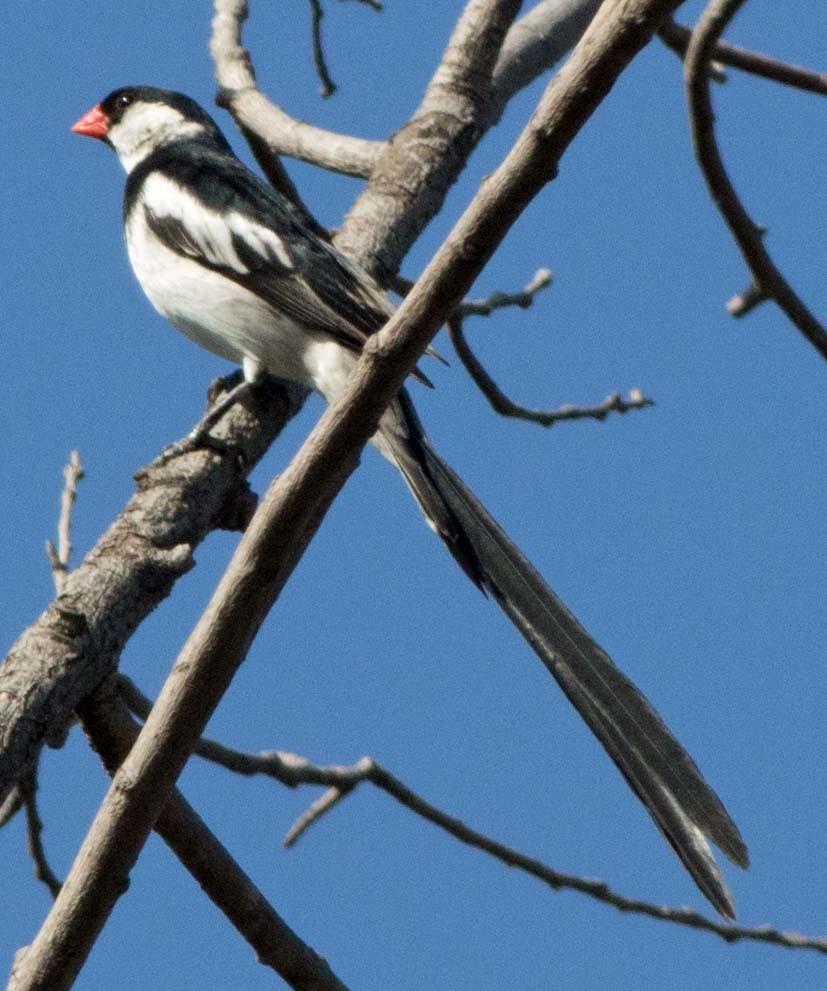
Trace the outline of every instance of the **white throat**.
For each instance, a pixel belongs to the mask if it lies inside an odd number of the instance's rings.
[[[139,103],[129,109],[119,122],[109,128],[107,137],[128,174],[159,146],[170,140],[196,136],[204,133],[205,129],[203,123],[188,120],[177,110],[169,105],[157,103]]]

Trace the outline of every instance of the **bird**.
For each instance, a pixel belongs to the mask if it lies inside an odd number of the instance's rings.
[[[116,88],[71,126],[74,133],[98,139],[113,148],[127,174],[123,206],[123,225],[127,252],[137,280],[154,308],[189,339],[241,367],[245,389],[269,375],[299,383],[332,403],[341,394],[367,339],[384,325],[395,310],[390,297],[366,271],[337,249],[301,207],[253,173],[236,155],[212,117],[197,102],[180,93],[149,86]],[[439,455],[426,434],[407,390],[403,387],[381,418],[371,444],[400,471],[427,521],[473,584],[497,603],[538,656],[608,754],[706,898],[723,917],[734,918],[734,903],[709,845],[711,840],[736,866],[749,866],[748,848],[720,799],[644,695],[592,638],[452,468]],[[418,367],[411,377],[430,384]]]

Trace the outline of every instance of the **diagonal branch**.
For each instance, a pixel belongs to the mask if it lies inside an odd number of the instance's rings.
[[[341,398],[326,411],[292,462],[265,494],[211,600],[179,656],[135,744],[117,772],[50,913],[16,969],[14,991],[31,991],[44,985],[55,991],[69,988],[123,889],[123,884],[184,765],[270,607],[277,598],[333,500],[358,463],[359,450],[376,429],[379,418],[434,333],[470,287],[474,279],[533,196],[555,175],[559,159],[633,57],[650,39],[659,22],[675,8],[677,0],[612,0],[604,4],[564,69],[542,97],[535,114],[500,167],[485,182],[407,298],[381,331],[369,340]]]
[[[556,64],[574,47],[599,8],[601,0],[541,0],[513,25],[507,34],[495,67],[492,80],[492,114],[500,117],[508,102],[514,95]]]
[[[734,237],[744,259],[752,274],[756,289],[764,298],[773,299],[803,336],[827,359],[827,332],[793,290],[773,261],[763,243],[763,229],[753,221],[743,206],[725,169],[715,138],[714,117],[709,89],[708,65],[715,53],[715,46],[721,34],[745,0],[711,0],[694,30],[686,53],[685,66],[686,91],[690,114],[691,133],[697,159],[713,199]]]
[[[173,790],[154,827],[209,897],[225,915],[254,950],[259,961],[273,969],[296,991],[347,991],[345,985],[334,975],[326,961],[301,940],[280,917],[250,879],[177,790]],[[110,683],[96,691],[81,707],[83,726],[109,773],[114,774],[128,753],[140,730]]]
[[[520,6],[519,0],[468,0],[416,111],[392,138],[375,163],[369,182],[346,216],[335,240],[340,249],[353,256],[383,284],[395,273],[407,251],[444,202],[445,195],[456,180],[486,129],[490,126],[491,77],[503,40]]]
[[[8,795],[24,769],[32,763],[44,743],[59,743],[79,701],[114,670],[124,644],[144,618],[168,595],[175,581],[191,568],[193,549],[216,527],[241,528],[251,514],[253,498],[244,479],[286,423],[300,407],[302,392],[269,383],[247,402],[226,414],[214,433],[228,444],[228,452],[221,456],[209,451],[196,451],[163,468],[138,475],[138,490],[104,535],[68,577],[62,591],[36,622],[21,634],[0,666],[0,801]]]
[[[279,754],[280,759],[288,758],[293,783],[305,773],[308,783],[317,784],[327,777],[329,788],[294,825],[285,840],[286,846],[295,843],[303,831],[350,793],[362,782],[369,782],[415,813],[466,844],[489,854],[508,866],[521,870],[549,885],[553,890],[574,890],[622,911],[684,926],[716,935],[729,943],[747,941],[767,943],[787,948],[808,949],[827,955],[827,938],[815,938],[769,926],[745,927],[717,921],[690,909],[658,905],[625,896],[613,890],[603,881],[557,871],[539,860],[507,846],[472,828],[428,802],[372,758],[364,757],[352,766],[315,766],[294,755]]]
[[[769,56],[734,45],[718,39],[712,49],[711,60],[785,85],[822,95],[827,95],[827,73],[821,73],[773,58]],[[685,57],[692,35],[692,30],[668,18],[660,27],[658,34],[662,41],[682,58]]]
[[[813,950],[827,955],[827,939],[810,937],[768,926],[746,927],[719,922],[692,910],[659,905],[621,895],[602,881],[561,872],[474,829],[426,800],[371,757],[364,757],[352,765],[317,765],[296,754],[271,750],[250,753],[239,751],[203,737],[193,751],[201,757],[232,772],[246,776],[263,775],[291,788],[304,785],[323,786],[326,790],[293,825],[284,839],[285,846],[292,846],[309,827],[364,783],[370,783],[414,813],[463,842],[546,883],[554,890],[574,890],[623,911],[712,933],[731,943],[742,941],[762,942],[787,948]],[[119,692],[130,709],[143,719],[150,713],[153,704],[126,676],[118,677]]]

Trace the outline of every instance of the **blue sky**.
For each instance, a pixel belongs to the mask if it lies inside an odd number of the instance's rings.
[[[543,431],[491,414],[458,365],[429,369],[437,390],[414,389],[420,412],[435,442],[591,631],[648,694],[722,796],[751,849],[751,871],[725,867],[742,922],[827,933],[824,737],[824,363],[771,305],[733,323],[723,304],[748,278],[691,159],[678,62],[657,44],[637,60],[566,155],[559,178],[533,203],[478,281],[476,293],[518,288],[542,265],[554,270],[555,284],[532,309],[467,324],[475,348],[504,388],[530,406],[596,402],[610,391],[640,387],[658,403],[653,410]],[[445,810],[562,870],[601,877],[628,896],[704,908],[693,885],[547,674],[496,608],[472,588],[428,531],[393,472],[370,452],[329,515],[211,724],[210,733],[235,747],[289,749],[321,762],[349,762],[368,752]],[[206,0],[115,6],[93,0],[85,5],[7,5],[3,8],[5,120],[2,198],[6,360],[1,553],[7,572],[0,623],[6,647],[53,595],[42,542],[55,528],[62,465],[77,447],[87,468],[74,520],[76,555],[86,552],[132,492],[132,473],[197,419],[208,382],[229,367],[172,332],[145,302],[129,271],[119,232],[123,174],[111,152],[69,134],[69,125],[114,86],[144,82],[181,89],[212,106],[212,67],[206,51],[211,10]],[[287,853],[279,839],[314,797],[193,763],[181,782],[188,797],[285,916],[353,989],[581,989],[822,987],[825,962],[817,956],[754,945],[727,946],[710,936],[621,915],[574,893],[556,893],[458,844],[377,793],[359,791]],[[262,86],[294,116],[368,137],[384,138],[414,108],[461,4],[393,4],[380,16],[357,4],[330,4],[324,26],[338,94],[322,102],[310,62],[306,3],[256,4],[247,34]],[[725,159],[775,258],[817,313],[827,314],[823,99],[733,74],[714,94]],[[277,984],[154,837],[76,987],[268,988]],[[198,566],[129,643],[122,666],[154,695],[238,540],[216,533],[197,553]],[[45,840],[56,871],[64,875],[107,783],[78,732],[63,751],[46,756],[41,782]],[[827,9],[811,0],[789,9],[755,0],[736,21],[731,40],[822,69]],[[0,834],[5,910],[0,921],[1,968],[35,932],[50,900],[32,877],[20,821]],[[486,174],[499,162],[536,101],[537,87],[517,99],[403,266],[408,277],[420,270]],[[356,181],[287,163],[321,222],[335,227],[359,190]],[[284,465],[321,410],[313,400],[254,474],[258,490]],[[215,112],[237,149],[242,147],[226,114]]]

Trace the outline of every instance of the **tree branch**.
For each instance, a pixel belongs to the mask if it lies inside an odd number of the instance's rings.
[[[509,28],[496,64],[492,79],[492,112],[497,119],[513,96],[559,62],[575,45],[596,13],[602,0],[542,0]]]
[[[333,171],[360,177],[369,177],[384,146],[383,142],[371,141],[326,131],[292,118],[268,99],[258,88],[249,52],[241,43],[242,26],[248,15],[247,0],[215,0],[210,51],[215,64],[220,104],[229,110],[264,171],[276,187],[285,192],[285,181],[292,191],[291,198],[297,197],[295,188],[278,160],[278,155],[286,155],[315,164]]]
[[[827,332],[792,289],[772,260],[763,243],[763,229],[752,220],[743,206],[725,169],[715,138],[714,117],[709,89],[708,67],[719,37],[744,0],[711,0],[694,30],[686,53],[685,66],[686,91],[689,108],[691,133],[697,159],[713,199],[734,237],[744,259],[752,274],[757,291],[768,299],[773,299],[790,320],[823,357],[827,359]]]
[[[273,909],[264,896],[203,822],[177,789],[173,790],[154,827],[205,892],[253,949],[259,962],[270,967],[297,991],[347,991],[345,985],[334,975],[326,961],[301,940]],[[114,775],[140,732],[110,682],[94,693],[80,708],[83,725],[95,750],[99,753],[109,774]],[[59,966],[58,961],[44,961],[46,977]]]
[[[268,384],[247,402],[227,413],[213,433],[230,445],[226,456],[200,449],[160,469],[138,473],[138,492],[65,582],[62,592],[13,645],[0,670],[0,800],[7,796],[25,768],[31,765],[43,744],[60,742],[80,700],[114,670],[123,645],[142,620],[167,596],[176,580],[191,567],[193,549],[215,528],[241,528],[251,513],[252,496],[244,479],[301,403],[301,390]]]
[[[284,846],[293,846],[307,829],[363,783],[369,782],[408,809],[464,843],[537,878],[556,890],[574,890],[621,910],[712,933],[728,942],[755,941],[796,949],[808,949],[827,954],[827,939],[810,937],[768,926],[744,927],[718,922],[692,910],[659,905],[621,895],[602,881],[561,872],[473,829],[423,798],[373,758],[366,756],[352,765],[317,765],[296,754],[271,750],[250,753],[239,751],[203,737],[193,751],[201,757],[232,772],[246,776],[263,775],[291,788],[307,785],[326,787],[325,791],[297,820],[285,836]],[[118,689],[129,708],[141,718],[146,718],[153,704],[126,676],[119,675]]]
[[[293,826],[285,840],[285,845],[293,844],[307,828],[362,783],[368,781],[407,808],[466,844],[489,854],[508,866],[521,870],[549,885],[553,890],[574,890],[625,912],[644,916],[715,934],[728,943],[747,941],[768,943],[786,948],[805,949],[827,954],[827,938],[812,938],[799,933],[779,930],[771,926],[745,927],[719,922],[690,909],[659,905],[628,897],[612,890],[605,882],[558,871],[471,828],[425,800],[372,758],[364,757],[352,766],[316,766],[295,755],[278,754],[281,759],[289,758],[290,774],[296,784],[305,773],[309,784],[319,784],[327,778],[328,789]]]
[[[37,766],[33,765],[21,777],[17,785],[26,815],[27,827],[28,850],[34,864],[34,877],[45,884],[53,898],[56,898],[61,888],[61,883],[50,867],[42,841],[43,825],[39,815],[36,798],[38,785],[37,780]]]
[[[448,333],[464,366],[494,410],[502,416],[529,421],[545,427],[552,427],[556,422],[585,419],[604,420],[612,411],[622,414],[631,410],[654,406],[654,401],[645,397],[639,389],[632,389],[627,400],[616,392],[608,395],[598,404],[590,406],[581,406],[566,404],[551,410],[540,410],[528,408],[514,402],[501,390],[473,352],[464,336],[461,319],[452,316],[447,323]]]
[[[527,203],[555,174],[560,157],[634,55],[649,41],[658,23],[675,7],[677,0],[608,0],[553,85],[548,87],[532,118],[501,166],[488,178],[418,282],[385,327],[369,340],[341,398],[326,411],[295,458],[265,494],[212,598],[180,654],[135,744],[119,769],[41,931],[17,965],[15,991],[34,991],[49,960],[62,962],[48,986],[56,991],[69,987],[122,890],[124,882],[187,759],[271,605],[275,601],[334,498],[358,462],[358,453],[431,336],[464,294]]]
[[[402,259],[432,217],[440,210],[447,192],[461,172],[478,141],[490,124],[491,74],[506,33],[520,7],[520,0],[468,0],[449,40],[441,60],[415,113],[393,136],[374,165],[369,182],[345,218],[334,240],[340,249],[353,256],[384,285],[397,270]]]
[[[611,411],[621,413],[654,405],[652,400],[644,397],[640,390],[633,389],[626,400],[618,393],[609,394],[600,404],[589,406],[564,405],[552,410],[540,410],[530,409],[514,402],[501,390],[471,349],[463,330],[464,317],[469,316],[487,316],[498,309],[515,306],[526,308],[531,306],[537,293],[551,284],[551,273],[546,269],[540,269],[522,291],[515,293],[495,292],[486,300],[466,300],[461,303],[447,321],[448,332],[456,351],[468,373],[495,411],[501,415],[526,420],[549,428],[556,422],[589,418],[603,421]]]
[[[827,96],[827,73],[821,73],[778,60],[718,39],[713,46],[711,52],[711,59],[715,61],[770,80],[806,91]],[[685,57],[693,31],[669,18],[661,25],[658,34],[662,41],[682,58]]]
[[[58,524],[58,548],[50,541],[46,540],[46,550],[51,566],[56,593],[59,595],[63,589],[68,572],[68,567],[72,553],[71,532],[72,510],[76,496],[78,482],[85,476],[79,453],[73,449],[70,455],[70,460],[64,468],[64,486],[61,493],[61,506]]]

